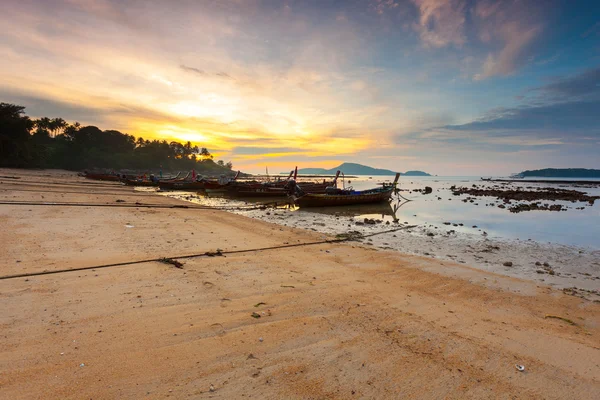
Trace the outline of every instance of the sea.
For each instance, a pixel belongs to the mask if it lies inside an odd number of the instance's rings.
[[[302,209],[282,205],[286,202],[280,199],[279,206],[284,212],[295,213],[305,213],[353,217],[356,222],[365,219],[378,219],[384,223],[398,221],[411,225],[427,226],[441,230],[454,229],[457,233],[474,234],[485,234],[489,239],[533,241],[541,243],[556,244],[594,249],[600,249],[600,200],[591,205],[587,202],[542,201],[542,203],[561,204],[567,207],[567,211],[527,211],[514,214],[507,209],[498,208],[498,199],[490,197],[479,197],[473,202],[463,202],[467,195],[454,196],[450,188],[454,186],[461,187],[481,186],[490,187],[500,183],[483,181],[478,177],[461,176],[447,177],[433,176],[425,177],[402,176],[398,183],[399,193],[393,196],[391,204]],[[193,193],[179,192],[166,192],[165,194],[208,206],[219,207],[247,207],[257,203],[274,203],[274,199],[229,199]],[[513,188],[521,187],[525,190],[534,190],[539,187],[550,187],[580,191],[595,196],[600,196],[600,185],[588,185],[553,183],[553,179],[532,177],[527,180],[544,179],[545,183],[532,183],[515,180],[509,185]],[[380,187],[383,182],[393,182],[393,176],[356,176],[338,180],[338,187],[352,188],[358,190]],[[415,191],[431,186],[433,193],[427,194]],[[600,184],[600,179],[584,179],[588,181],[596,181]]]

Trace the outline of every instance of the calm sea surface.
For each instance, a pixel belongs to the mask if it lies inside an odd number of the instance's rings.
[[[596,201],[594,206],[581,202],[576,203],[543,201],[541,203],[562,204],[570,208],[564,212],[546,211],[530,211],[513,214],[506,209],[501,209],[496,206],[484,206],[493,200],[497,203],[496,199],[491,197],[480,197],[473,203],[465,203],[460,200],[468,196],[454,196],[449,189],[452,185],[461,186],[484,185],[490,187],[499,183],[484,182],[478,177],[400,177],[399,189],[421,189],[427,186],[432,187],[433,193],[426,195],[404,191],[400,194],[411,201],[404,204],[396,212],[397,218],[410,223],[440,225],[446,227],[443,222],[463,223],[463,227],[451,227],[456,230],[474,233],[480,229],[487,232],[490,237],[494,237],[525,240],[530,239],[541,242],[547,242],[596,248],[600,248],[600,201]],[[529,183],[516,181],[510,187],[551,187],[576,190],[600,197],[600,188],[575,187],[571,185],[544,183]],[[393,177],[361,177],[351,180],[351,186],[357,189],[372,187],[379,181],[393,179]],[[576,210],[575,207],[585,206],[584,210]],[[599,181],[600,179],[585,179]],[[471,227],[478,226],[477,230]]]

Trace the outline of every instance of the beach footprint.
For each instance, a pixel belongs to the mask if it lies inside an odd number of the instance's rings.
[[[227,298],[223,298],[222,297],[220,306],[224,308],[229,306],[231,302],[231,299]]]
[[[204,281],[203,284],[205,288],[210,289],[214,287],[215,286],[212,282],[206,281]]]
[[[224,336],[226,332],[223,325],[219,323],[215,323],[210,326],[211,329],[215,334],[216,335],[220,337]]]

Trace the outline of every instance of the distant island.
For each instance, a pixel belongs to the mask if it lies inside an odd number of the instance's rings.
[[[334,175],[339,170],[348,175],[395,175],[396,172],[391,170],[374,168],[356,163],[344,163],[332,169],[314,168],[303,168],[298,170],[298,174],[311,175]],[[401,174],[404,176],[432,176],[424,171],[408,171]]]
[[[600,169],[594,169],[572,168],[563,169],[546,168],[547,169],[532,170],[528,170],[524,171],[518,174],[524,177],[541,177],[564,178],[600,178]]]

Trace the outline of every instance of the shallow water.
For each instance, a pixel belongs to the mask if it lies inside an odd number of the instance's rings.
[[[600,206],[598,201],[592,207],[586,202],[560,202],[544,201],[543,203],[562,204],[568,207],[568,211],[531,211],[515,213],[497,207],[500,201],[491,197],[478,197],[474,203],[460,201],[468,195],[454,196],[449,188],[453,185],[470,187],[474,184],[489,187],[503,184],[481,181],[479,177],[401,177],[399,183],[400,197],[395,196],[391,205],[386,204],[357,206],[301,209],[291,208],[285,212],[320,214],[353,217],[356,222],[366,218],[373,218],[391,222],[396,218],[400,221],[413,225],[430,226],[442,233],[452,229],[459,233],[483,235],[486,231],[488,238],[528,240],[600,249]],[[229,199],[184,192],[168,192],[168,195],[215,207],[243,207],[257,203],[285,203],[287,199]],[[357,190],[361,190],[377,187],[380,182],[393,180],[393,177],[374,177],[360,176],[346,181],[339,180],[339,187],[350,186]],[[593,188],[561,184],[543,183],[531,183],[515,181],[509,186],[526,188],[549,187],[578,190],[593,195],[600,195],[600,187]],[[430,186],[434,192],[425,195],[411,190],[424,188]],[[463,226],[445,225],[444,221]],[[582,211],[574,208],[582,206],[586,207]],[[394,206],[399,207],[394,216]]]
[[[449,188],[453,185],[462,186],[483,185],[489,188],[499,183],[485,182],[473,177],[402,177],[400,183],[402,197],[412,200],[401,207],[397,212],[396,217],[411,224],[431,224],[440,228],[472,233],[487,232],[490,237],[502,239],[519,239],[596,248],[600,248],[600,207],[598,201],[592,207],[586,202],[575,203],[560,201],[542,201],[552,204],[562,204],[570,208],[566,211],[530,211],[512,214],[508,209],[501,209],[496,206],[485,206],[491,203],[500,203],[497,199],[490,197],[479,197],[472,203],[460,201],[468,195],[454,196]],[[509,186],[513,188],[520,187],[549,187],[578,190],[593,195],[600,195],[600,188],[574,187],[570,185],[545,183],[541,184],[516,181]],[[432,187],[433,193],[426,195],[419,193],[409,192],[405,190],[421,189],[426,186]],[[351,182],[355,188],[362,188],[374,180],[362,179]],[[462,227],[447,227],[443,222],[462,223]],[[576,210],[575,207],[585,206],[584,210]]]

